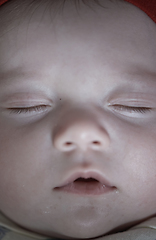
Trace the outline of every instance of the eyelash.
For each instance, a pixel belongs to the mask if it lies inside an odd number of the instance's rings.
[[[151,111],[153,109],[146,107],[136,107],[132,106],[118,105],[114,105],[112,106],[115,110],[124,111],[135,113],[139,113],[144,114]],[[11,108],[7,109],[11,111],[9,112],[15,114],[20,114],[25,113],[23,114],[34,112],[38,112],[42,111],[42,112],[47,109],[47,105],[40,105],[38,106],[29,107],[23,108]]]
[[[26,115],[26,113],[37,112],[44,111],[42,110],[47,109],[47,106],[45,105],[40,105],[38,106],[29,107],[23,108],[11,108],[7,109],[10,110],[10,113],[19,114],[25,113]]]
[[[132,112],[144,114],[151,111],[152,109],[153,108],[145,107],[138,107],[132,106],[118,105],[113,105],[114,108],[118,110],[123,111],[125,110],[129,112]]]

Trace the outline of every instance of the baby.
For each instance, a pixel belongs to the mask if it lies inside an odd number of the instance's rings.
[[[156,174],[156,23],[156,4],[155,0],[136,1],[136,6],[123,0],[78,0],[11,0],[7,2],[0,6],[0,212],[0,239],[7,240],[54,239],[95,239],[108,240],[137,239],[156,240],[156,235]]]

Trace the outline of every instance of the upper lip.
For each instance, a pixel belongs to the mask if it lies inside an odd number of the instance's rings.
[[[67,177],[65,179],[57,188],[63,187],[67,185],[72,183],[79,178],[87,179],[90,178],[94,179],[100,182],[101,184],[106,186],[107,187],[114,187],[109,181],[105,179],[101,173],[94,171],[88,171],[86,172],[82,171],[78,171],[73,173]]]

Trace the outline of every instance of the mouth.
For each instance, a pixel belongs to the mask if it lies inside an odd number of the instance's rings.
[[[113,186],[109,183],[103,177],[96,173],[89,173],[85,174],[77,174],[70,177],[65,181],[65,183],[58,187],[55,187],[54,190],[57,191],[61,191],[75,194],[84,195],[100,195],[105,194],[109,192],[113,191],[117,188],[114,186]]]

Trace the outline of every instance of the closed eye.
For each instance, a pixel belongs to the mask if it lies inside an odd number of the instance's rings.
[[[132,113],[136,113],[135,112],[144,114],[151,111],[152,109],[153,108],[145,107],[138,107],[132,106],[118,105],[113,105],[113,108],[118,111],[124,111]]]
[[[40,105],[36,106],[21,108],[9,108],[7,109],[11,112],[10,113],[16,114],[20,114],[24,113],[24,114],[28,113],[37,112],[42,112],[46,110],[47,110],[48,106],[46,105]]]

